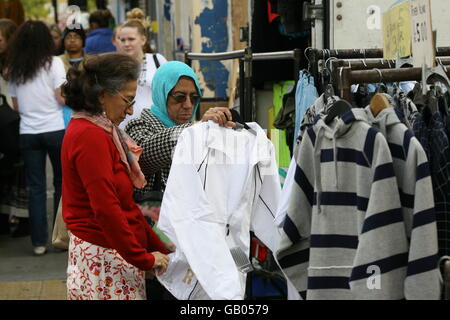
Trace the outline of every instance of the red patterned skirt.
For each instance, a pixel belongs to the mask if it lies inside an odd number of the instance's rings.
[[[82,240],[75,236],[69,232],[70,238],[67,277],[67,300],[146,300],[145,285],[145,272],[130,264],[123,259],[116,250],[101,247]]]

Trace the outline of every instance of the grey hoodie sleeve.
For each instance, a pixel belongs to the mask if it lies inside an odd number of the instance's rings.
[[[367,207],[361,226],[359,237],[359,241],[356,252],[349,282],[351,291],[356,299],[380,299],[395,300],[404,298],[403,290],[408,254],[408,246],[405,227],[403,219],[397,181],[391,156],[387,142],[381,133],[373,129],[369,129],[364,152],[371,168],[370,186]],[[373,147],[368,147],[367,141],[373,140]]]
[[[278,250],[276,254],[279,263],[286,275],[292,282],[298,291],[305,293],[307,289],[308,272],[310,244],[309,239],[311,228],[311,223],[314,193],[314,148],[312,136],[314,140],[314,131],[311,129],[306,133],[302,142],[297,150],[295,155],[296,167],[293,186],[287,214],[284,221],[279,244]]]
[[[407,230],[407,234],[410,239],[408,262],[407,277],[405,281],[405,297],[409,300],[417,299],[422,300],[428,299],[439,300],[441,292],[440,273],[438,266],[438,246],[436,217],[434,207],[433,191],[428,160],[425,152],[416,138],[411,138],[407,145],[409,145],[405,166],[405,170],[408,174],[404,174],[402,186],[403,201],[403,208]]]

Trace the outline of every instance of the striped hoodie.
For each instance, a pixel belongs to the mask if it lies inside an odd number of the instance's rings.
[[[299,292],[306,291],[306,299],[404,299],[404,281],[407,273],[408,245],[398,189],[392,158],[387,141],[380,132],[373,128],[366,122],[367,116],[364,109],[353,109],[328,125],[321,119],[312,127],[308,129],[295,155],[297,164],[294,184],[289,205],[276,255],[277,259],[285,274],[294,284]]]
[[[396,108],[388,108],[381,111],[375,118],[368,106],[366,112],[368,122],[374,127],[380,130],[387,140],[393,160],[394,170],[397,180],[407,235],[409,242],[409,251],[407,273],[407,277],[405,281],[405,299],[439,299],[441,286],[438,265],[438,247],[436,217],[434,207],[433,190],[428,161],[426,154],[418,139],[414,135],[400,119],[403,119],[403,114],[398,114]]]

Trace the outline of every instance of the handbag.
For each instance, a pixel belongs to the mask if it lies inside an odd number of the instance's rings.
[[[69,245],[69,235],[67,230],[66,225],[62,217],[62,198],[59,203],[58,210],[56,215],[55,220],[52,236],[52,245],[57,248],[64,249],[68,249]]]

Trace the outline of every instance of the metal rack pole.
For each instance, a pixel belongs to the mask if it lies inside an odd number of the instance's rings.
[[[244,97],[244,104],[240,106],[241,115],[244,122],[250,122],[254,121],[253,112],[253,101],[252,78],[253,73],[252,70],[252,50],[249,46],[245,50],[245,55],[243,60],[244,70],[244,88],[245,92]]]
[[[413,81],[422,81],[422,68],[413,68],[372,70],[353,70],[348,67],[340,67],[338,74],[338,87],[342,98],[351,101],[351,85],[354,84],[388,82]],[[444,68],[450,77],[450,67],[444,67]]]

